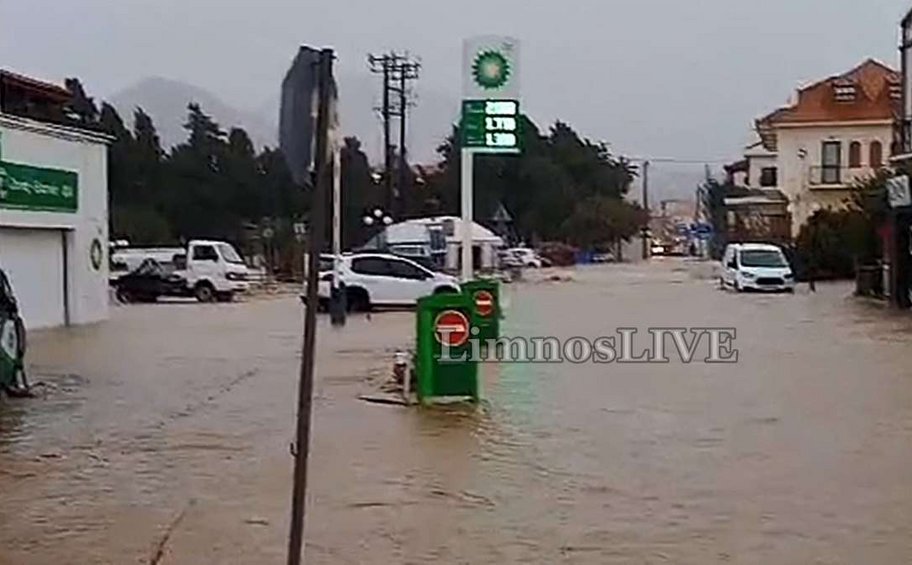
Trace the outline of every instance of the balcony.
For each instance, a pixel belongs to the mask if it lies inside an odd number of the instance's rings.
[[[824,190],[841,190],[849,188],[855,181],[864,179],[874,174],[874,169],[867,167],[852,167],[854,168],[822,165],[820,166],[811,166],[809,169],[809,175],[808,184],[811,189]]]

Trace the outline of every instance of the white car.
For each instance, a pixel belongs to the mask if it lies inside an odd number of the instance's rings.
[[[781,249],[775,245],[746,243],[748,244],[730,244],[726,248],[722,264],[723,271],[720,280],[720,287],[730,287],[739,292],[749,290],[794,292],[796,282],[793,271]]]
[[[517,265],[529,268],[543,268],[545,261],[538,255],[536,251],[530,248],[520,247],[508,249],[504,252],[502,259],[503,263],[507,266]]]
[[[344,288],[349,309],[359,311],[368,311],[374,306],[414,306],[419,298],[433,294],[461,292],[458,281],[455,277],[432,271],[409,259],[389,254],[375,253],[360,253],[343,256],[340,265],[340,286]],[[319,288],[320,307],[325,307],[329,300],[333,278],[333,272],[321,273]]]

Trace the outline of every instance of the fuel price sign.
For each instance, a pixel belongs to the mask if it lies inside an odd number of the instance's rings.
[[[516,153],[520,152],[519,111],[519,102],[515,100],[464,100],[462,110],[462,143],[464,148],[470,148],[482,153]]]

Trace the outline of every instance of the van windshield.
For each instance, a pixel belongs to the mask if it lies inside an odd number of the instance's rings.
[[[229,263],[240,264],[245,264],[243,260],[234,248],[230,244],[222,243],[218,245],[219,251],[225,261]]]
[[[778,268],[787,267],[788,265],[782,253],[778,251],[768,250],[751,250],[749,251],[742,251],[740,255],[741,262],[741,266],[746,267],[755,267]]]

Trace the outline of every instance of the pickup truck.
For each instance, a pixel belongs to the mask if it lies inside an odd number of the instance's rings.
[[[157,300],[160,296],[194,297],[201,302],[223,301],[228,302],[234,299],[236,293],[248,291],[249,270],[243,260],[231,244],[222,241],[194,240],[187,245],[186,253],[178,253],[173,257],[170,270],[151,257],[145,258],[138,268],[112,282],[119,300],[126,302],[148,302]]]

